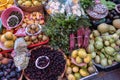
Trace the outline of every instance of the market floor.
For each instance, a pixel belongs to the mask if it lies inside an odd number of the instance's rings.
[[[100,72],[96,77],[96,78],[90,80],[120,80],[120,68],[118,69],[117,69],[107,72]]]

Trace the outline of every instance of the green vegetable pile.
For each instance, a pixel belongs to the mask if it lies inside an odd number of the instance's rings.
[[[113,25],[105,24],[107,23],[103,23],[99,25],[98,24],[97,30],[93,30],[93,31],[90,36],[90,43],[87,50],[88,50],[88,52],[92,54],[92,58],[93,58],[96,64],[99,64],[103,66],[103,67],[110,66],[117,62],[120,62],[120,52],[119,54],[120,48],[120,29],[116,29]]]
[[[69,36],[70,34],[75,32],[80,26],[84,26],[86,27],[91,26],[90,22],[87,18],[81,17],[76,19],[76,17],[74,16],[66,17],[65,14],[56,14],[55,16],[51,17],[48,18],[46,25],[44,28],[46,35],[48,35],[50,38],[50,42],[49,42],[51,46],[57,49],[59,49],[57,48],[62,49],[67,55],[69,52]]]

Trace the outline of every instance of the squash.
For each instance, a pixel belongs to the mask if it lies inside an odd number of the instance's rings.
[[[113,25],[115,28],[119,28],[120,30],[120,19],[116,19],[114,20],[113,21]]]
[[[109,27],[108,24],[104,23],[103,23],[99,25],[98,26],[97,28],[99,32],[104,33],[109,31]]]

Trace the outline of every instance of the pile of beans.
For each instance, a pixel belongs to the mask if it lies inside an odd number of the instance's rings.
[[[58,77],[61,76],[64,71],[66,63],[66,61],[64,57],[62,52],[46,46],[43,46],[39,47],[35,49],[34,48],[31,52],[31,56],[28,66],[25,70],[25,73],[27,77],[31,80],[58,80]],[[48,65],[49,66],[43,69],[38,69],[35,65],[35,63],[36,59],[40,56],[47,56],[50,60],[50,64]]]

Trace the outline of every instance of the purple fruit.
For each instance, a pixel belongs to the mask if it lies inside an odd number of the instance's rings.
[[[15,70],[17,73],[21,72],[17,67]]]
[[[0,77],[1,77],[5,74],[3,72],[0,72]]]
[[[1,80],[8,80],[4,77],[5,76],[1,77]]]
[[[12,69],[7,69],[5,70],[9,73],[11,70]]]
[[[10,75],[8,75],[5,77],[9,80],[10,79]]]
[[[16,75],[15,71],[11,71],[13,72],[10,72],[10,77],[15,77]]]
[[[8,74],[8,72],[6,71],[4,71],[4,76],[7,76]]]

